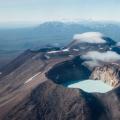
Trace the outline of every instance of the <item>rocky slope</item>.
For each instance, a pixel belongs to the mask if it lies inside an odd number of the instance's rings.
[[[17,106],[10,111],[5,118],[5,120],[12,120],[10,119],[19,120],[25,120],[23,119],[30,120],[45,120],[43,119],[50,120],[94,120],[98,120],[96,119],[104,120],[108,120],[107,112],[108,112],[107,108],[104,108],[104,103],[98,99],[97,95],[93,94],[89,94],[82,91],[83,90],[75,89],[69,89],[55,84],[49,81],[38,86],[27,99],[25,99]]]
[[[114,64],[103,65],[105,66],[96,67],[93,71],[90,77],[90,79],[98,80],[102,80],[106,83],[114,87],[116,87],[119,83],[120,85],[120,65],[116,64],[112,63]]]
[[[116,120],[120,118],[119,113],[119,87],[116,89],[108,93],[103,94],[97,93],[89,93],[89,94],[81,90],[77,89],[73,89],[65,88],[57,83],[61,83],[59,78],[59,82],[54,81],[54,78],[56,78],[56,76],[51,76],[53,77],[51,80],[45,77],[42,76],[45,74],[40,74],[31,81],[28,83],[24,84],[20,84],[18,88],[14,89],[13,90],[14,86],[13,84],[10,85],[12,90],[8,92],[8,88],[6,91],[4,88],[4,94],[0,94],[2,98],[5,101],[1,101],[0,107],[1,113],[7,113],[1,115],[5,115],[0,117],[4,120],[25,120],[23,119],[30,120],[51,120],[51,118],[54,120],[58,119],[61,120],[68,120],[72,119],[77,120]],[[44,72],[47,74],[52,71],[54,73],[60,74],[58,73],[60,72],[55,70],[56,66],[59,67],[56,69],[62,70],[64,65],[64,70],[69,71],[73,71],[71,65],[75,65],[80,69],[79,73],[83,67],[82,65],[82,68],[80,64],[79,68],[76,64],[82,62],[78,57],[76,61],[76,59],[70,60],[65,59],[60,62],[60,60],[56,65],[55,61],[51,62],[49,61],[50,64],[46,64],[46,67],[50,65],[51,68],[52,64],[50,63],[54,63],[55,66],[46,73],[45,71],[41,73],[45,73]],[[21,80],[25,82],[25,79],[21,78]],[[5,91],[9,93],[5,94]],[[64,62],[67,60],[69,62]],[[3,80],[6,81],[4,77]],[[8,97],[7,99],[4,97]],[[10,83],[9,80],[8,83]],[[15,83],[18,84],[20,83]],[[7,109],[8,111],[5,110]]]
[[[6,66],[7,67],[1,70],[2,74],[0,80],[0,120],[120,120],[120,87],[117,81],[119,80],[119,66],[111,64],[106,66],[96,68],[93,72],[86,66],[83,63],[86,61],[79,56],[85,54],[90,50],[84,46],[86,50],[80,51],[76,51],[74,47],[71,49],[59,49],[55,50],[51,49],[45,49],[34,51],[28,50]],[[103,94],[99,93],[87,93],[80,89],[76,89],[66,88],[64,84],[68,84],[70,82],[77,82],[73,80],[80,80],[87,79],[91,76],[91,77],[96,79],[106,77],[104,80],[107,80],[107,83],[109,83],[115,87],[112,91]],[[94,50],[93,46],[89,44],[89,49]],[[99,70],[102,69],[102,72]],[[107,64],[105,61],[105,65]]]

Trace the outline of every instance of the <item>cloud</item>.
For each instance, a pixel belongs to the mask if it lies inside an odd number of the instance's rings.
[[[87,53],[86,54],[81,56],[81,58],[82,58],[86,61],[83,63],[89,66],[89,67],[93,67],[98,66],[102,63],[101,62],[109,63],[116,62],[119,60],[120,60],[120,55],[115,52],[111,51],[108,51],[103,53],[96,51],[91,51]]]
[[[90,60],[100,61],[107,62],[114,62],[120,60],[120,55],[115,52],[111,51],[108,51],[103,53],[96,51],[91,51],[89,52],[85,55],[82,56],[83,59]]]
[[[88,68],[93,68],[97,66],[98,66],[102,65],[97,61],[95,61],[89,60],[91,61],[87,61],[83,62],[83,65],[87,66],[86,65],[90,67]]]
[[[107,42],[103,39],[104,35],[98,32],[85,32],[87,33],[79,34],[75,34],[73,38],[75,40],[76,40],[77,43],[81,43],[85,42],[90,43],[105,43]]]
[[[120,46],[120,42],[118,42],[117,41],[116,46]]]

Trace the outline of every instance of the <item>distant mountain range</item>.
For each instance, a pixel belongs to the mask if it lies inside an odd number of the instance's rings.
[[[8,28],[10,29],[4,28],[4,30],[1,26],[0,31],[0,68],[5,64],[9,62],[18,55],[22,52],[27,49],[40,49],[41,47],[50,46],[58,47],[67,45],[71,41],[72,41],[74,35],[77,34],[94,31],[95,32],[100,32],[104,34],[109,37],[115,41],[120,41],[120,33],[119,35],[120,27],[120,23],[114,22],[97,22],[89,21],[71,22],[57,22],[53,21],[55,22],[46,22],[34,27],[33,26],[24,28],[22,28],[22,24],[20,28]]]
[[[50,45],[63,46],[69,43],[72,39],[74,34],[93,31],[96,32],[100,32],[111,38],[116,41],[119,41],[120,39],[120,33],[119,35],[120,27],[120,23],[108,22],[110,23],[104,22],[95,22],[83,21],[81,22],[46,22],[37,26],[33,27],[24,28],[8,29],[0,29],[0,48],[3,50],[16,50],[35,49],[39,49],[42,45],[42,47],[46,45]]]

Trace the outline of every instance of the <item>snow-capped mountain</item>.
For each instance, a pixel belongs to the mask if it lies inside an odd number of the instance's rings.
[[[110,38],[106,37],[106,36],[99,32],[87,32],[85,33],[79,34],[75,34],[73,37],[73,41],[67,46],[69,49],[74,50],[85,51],[83,52],[88,51],[93,51],[95,50],[100,51],[104,51],[111,50],[114,45],[115,47],[116,42]]]

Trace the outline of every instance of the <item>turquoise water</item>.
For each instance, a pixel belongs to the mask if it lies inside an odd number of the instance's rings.
[[[73,84],[68,85],[69,88],[79,88],[87,92],[97,92],[104,93],[109,91],[113,89],[113,87],[110,87],[112,86],[106,84],[101,80],[83,80],[85,81],[81,81]]]

